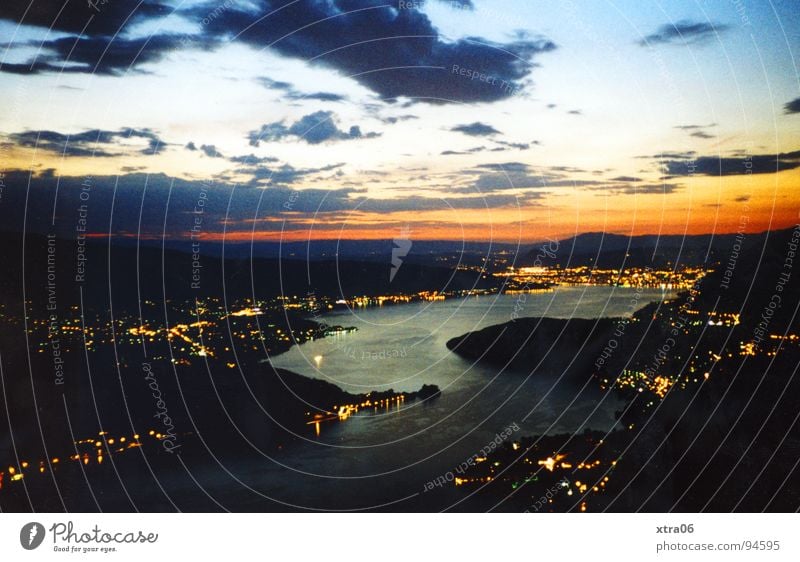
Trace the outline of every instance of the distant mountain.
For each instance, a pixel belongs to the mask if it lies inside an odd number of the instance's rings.
[[[594,266],[604,269],[626,267],[662,267],[676,264],[689,265],[699,265],[717,262],[733,247],[737,240],[737,234],[704,235],[651,235],[629,236],[606,233],[585,233],[556,242],[546,242],[535,244],[520,263],[526,265],[537,265],[569,267],[582,266]],[[740,239],[748,248],[763,239],[764,233],[746,235]]]
[[[189,252],[150,246],[137,247],[129,245],[110,244],[105,239],[89,239],[82,245],[71,239],[51,239],[38,235],[6,235],[0,236],[6,266],[0,269],[0,303],[13,307],[21,307],[23,291],[23,274],[28,299],[43,306],[48,296],[47,287],[48,274],[52,274],[60,308],[77,305],[78,287],[82,287],[85,305],[107,309],[112,301],[115,307],[137,306],[140,301],[190,301],[196,298],[226,298],[230,301],[243,298],[269,299],[279,296],[305,296],[312,292],[316,297],[342,298],[428,291],[452,291],[492,287],[500,282],[477,271],[456,270],[448,264],[432,265],[403,261],[394,276],[389,277],[392,265],[390,256],[383,260],[356,260],[352,258],[330,258],[313,260],[265,258],[195,255]]]
[[[295,242],[274,242],[270,241],[234,242],[229,241],[224,244],[217,242],[202,242],[203,255],[220,256],[224,253],[228,258],[275,258],[317,261],[321,260],[340,259],[389,263],[394,249],[404,238],[376,240],[318,240]],[[415,240],[412,235],[407,239],[411,245],[403,261],[407,262],[426,263],[444,256],[454,256],[457,260],[461,256],[467,263],[480,263],[481,258],[501,253],[512,255],[526,255],[530,249],[530,244],[524,245],[492,242]],[[189,244],[182,240],[167,240],[165,244],[166,248],[181,251],[189,251]],[[114,243],[121,246],[131,246],[136,244],[135,239],[117,239]],[[142,245],[161,246],[161,242],[143,241]]]

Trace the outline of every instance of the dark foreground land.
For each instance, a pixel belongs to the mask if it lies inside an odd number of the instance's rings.
[[[647,306],[626,320],[591,321],[526,318],[465,335],[448,342],[448,347],[468,358],[518,366],[548,361],[565,365],[575,360],[581,347],[590,351],[581,374],[590,373],[596,385],[627,398],[616,429],[607,433],[592,431],[571,435],[530,435],[507,443],[486,458],[472,464],[457,484],[501,510],[528,511],[762,511],[795,512],[800,506],[800,379],[797,372],[800,362],[800,284],[795,270],[800,229],[772,233],[764,244],[749,247],[730,268],[723,265],[705,277],[697,287],[666,303]]]

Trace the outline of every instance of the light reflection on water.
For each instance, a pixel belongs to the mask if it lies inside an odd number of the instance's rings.
[[[521,316],[546,316],[556,318],[591,318],[629,315],[633,289],[596,287],[580,288],[570,287],[543,294],[485,296],[434,302],[387,306],[331,313],[322,316],[318,319],[331,325],[355,326],[359,331],[339,334],[308,342],[272,359],[273,365],[334,383],[350,393],[393,388],[398,391],[412,391],[427,383],[455,390],[478,379],[466,375],[471,365],[450,352],[445,344],[451,338],[492,325],[509,321],[518,299],[523,298]],[[658,290],[647,290],[639,294],[639,306],[661,299],[662,293]],[[495,369],[472,365],[471,370],[483,374],[496,374]]]
[[[275,366],[329,381],[349,392],[362,393],[373,390],[415,391],[425,384],[437,384],[443,395],[431,403],[412,402],[401,409],[378,409],[375,413],[351,417],[346,421],[309,427],[309,436],[318,443],[293,446],[279,461],[290,467],[327,478],[301,475],[280,469],[282,486],[304,486],[306,501],[317,506],[334,485],[337,495],[349,489],[369,505],[417,493],[432,476],[452,468],[493,439],[497,432],[515,422],[523,429],[518,434],[579,432],[587,428],[606,430],[615,425],[614,412],[621,406],[615,397],[601,394],[593,384],[585,385],[585,380],[565,380],[556,372],[498,372],[498,368],[469,362],[450,352],[445,345],[449,339],[477,329],[509,321],[515,305],[524,299],[521,316],[534,316],[595,318],[629,315],[635,290],[603,287],[570,287],[543,294],[487,296],[329,313],[318,319],[332,325],[356,326],[358,331],[305,343],[271,360]],[[663,299],[658,289],[639,292],[638,306]],[[361,485],[377,484],[371,497]],[[290,496],[307,506],[302,497]]]

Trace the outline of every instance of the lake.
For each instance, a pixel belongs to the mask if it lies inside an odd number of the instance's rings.
[[[509,321],[516,305],[520,316],[545,316],[559,318],[591,318],[629,316],[636,307],[674,296],[655,289],[637,292],[628,288],[594,287],[562,287],[550,292],[520,295],[496,295],[331,312],[316,319],[330,325],[355,326],[359,330],[305,343],[271,359],[275,366],[333,383],[350,392],[388,389],[413,391],[425,384],[437,384],[443,392],[440,398],[429,403],[411,402],[401,409],[384,409],[322,424],[319,436],[309,425],[309,433],[274,455],[265,456],[264,462],[235,470],[244,481],[264,494],[263,498],[243,489],[233,493],[243,497],[230,500],[250,505],[255,511],[298,507],[308,509],[366,509],[384,506],[393,510],[446,509],[459,499],[460,491],[451,487],[424,492],[425,485],[478,452],[506,428],[516,428],[508,439],[534,434],[580,433],[587,428],[609,431],[615,424],[614,414],[622,403],[612,394],[602,393],[588,376],[581,380],[567,379],[559,372],[502,371],[496,367],[473,363],[450,352],[445,345],[450,338],[484,327]]]

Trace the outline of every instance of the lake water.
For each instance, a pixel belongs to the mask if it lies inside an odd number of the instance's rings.
[[[571,287],[538,294],[487,296],[338,312],[323,315],[317,319],[330,325],[355,326],[357,331],[308,342],[272,359],[273,365],[312,377],[327,380],[350,392],[388,389],[412,391],[426,384],[437,384],[443,395],[431,403],[411,402],[401,409],[387,409],[323,424],[318,437],[311,426],[306,436],[242,475],[250,484],[281,504],[248,495],[254,509],[277,509],[282,505],[316,509],[361,509],[390,504],[394,510],[444,508],[459,500],[454,489],[423,492],[426,483],[447,472],[491,442],[495,435],[513,424],[520,428],[513,436],[582,432],[586,428],[608,430],[615,425],[614,413],[621,405],[613,394],[601,393],[590,379],[568,380],[559,372],[506,371],[462,359],[448,350],[445,342],[458,335],[510,320],[515,306],[523,305],[518,315],[563,318],[599,318],[631,315],[632,301],[641,306],[666,297],[658,289],[638,293],[631,289],[603,287]]]

